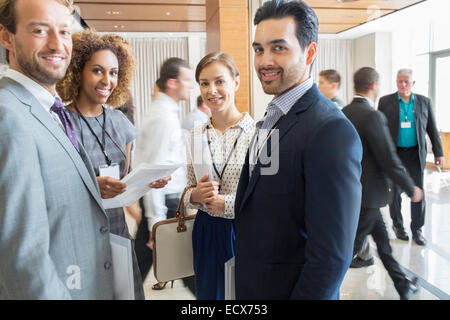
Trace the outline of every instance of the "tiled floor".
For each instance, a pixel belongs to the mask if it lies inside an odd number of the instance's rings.
[[[407,242],[396,239],[391,227],[392,223],[389,216],[388,207],[381,209],[390,236],[394,256],[401,265],[406,268],[406,273],[413,273],[419,277],[421,286],[419,290],[412,298],[418,300],[427,300],[450,299],[450,171],[440,174],[433,172],[427,172],[425,186],[427,203],[426,220],[423,230],[428,243],[425,247],[418,246],[411,240]],[[389,276],[383,266],[380,259],[375,255],[375,265],[366,268],[356,269],[349,269],[346,275],[341,288],[341,300],[397,300],[399,297]],[[178,280],[174,282],[174,287],[170,288],[169,282],[164,290],[156,291],[151,289],[152,284],[157,283],[151,271],[144,284],[146,299],[157,300],[191,300],[196,298],[184,285],[182,281]],[[409,211],[409,200],[404,196],[403,201],[403,214],[405,226],[411,237],[409,229],[410,218]],[[376,253],[376,246],[371,239],[372,250]]]

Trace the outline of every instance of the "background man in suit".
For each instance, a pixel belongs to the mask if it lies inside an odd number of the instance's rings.
[[[318,22],[315,12],[302,1],[268,1],[257,12],[253,23],[257,24],[253,46],[255,57],[255,68],[265,92],[274,96],[274,100],[269,104],[266,117],[256,125],[260,130],[255,135],[242,170],[235,203],[236,251],[236,298],[241,299],[338,299],[339,289],[352,257],[361,199],[361,186],[360,182],[362,149],[356,130],[332,102],[321,94],[310,77],[310,70],[317,53]]]
[[[423,189],[424,171],[426,163],[427,148],[425,136],[427,133],[431,141],[436,165],[442,167],[444,159],[441,140],[436,125],[430,99],[421,95],[412,93],[412,88],[415,82],[413,79],[413,73],[411,69],[400,69],[397,74],[397,84],[398,92],[382,97],[379,102],[379,111],[383,112],[387,118],[391,136],[394,143],[397,147],[397,153],[406,168],[417,186]],[[426,241],[421,230],[425,221],[425,197],[421,202],[411,203],[411,226],[412,236],[415,242],[419,245],[425,245]],[[396,234],[397,238],[404,240],[410,240],[404,228],[401,210],[401,197],[402,189],[396,184],[394,188],[393,200],[390,206],[390,214],[393,221],[393,228]]]
[[[373,108],[378,94],[379,75],[373,68],[365,67],[358,70],[354,75],[354,84],[355,96],[352,102],[342,110],[356,128],[361,139],[363,148],[362,169],[361,181],[362,185],[362,197],[361,210],[354,249],[355,253],[359,251],[366,236],[371,234],[377,246],[378,253],[394,284],[402,300],[409,299],[412,292],[417,291],[417,277],[411,281],[407,279],[401,267],[393,257],[388,235],[381,215],[380,208],[385,206],[389,199],[389,188],[387,176],[404,189],[414,202],[420,201],[422,197],[422,190],[415,186],[413,181],[402,165],[390,136],[385,117],[382,113]]]
[[[338,96],[341,80],[340,74],[334,69],[329,69],[327,70],[322,70],[319,74],[319,80],[318,87],[321,93],[332,101],[341,109],[346,105]]]
[[[319,75],[318,88],[322,94],[328,98],[332,101],[341,109],[347,105],[338,95],[341,83],[341,77],[337,70],[330,69],[320,71]],[[357,254],[357,258],[352,260],[350,267],[353,268],[357,268],[366,267],[374,264],[373,256],[371,251],[369,239],[366,237],[360,250]]]
[[[73,138],[73,128],[65,116],[66,112],[56,96],[55,84],[64,76],[71,57],[72,42],[70,28],[72,1],[44,0],[0,0],[0,42],[8,50],[10,68],[0,82],[0,292],[0,299],[113,299],[113,278],[107,216],[102,208],[100,194],[93,170],[82,147]]]

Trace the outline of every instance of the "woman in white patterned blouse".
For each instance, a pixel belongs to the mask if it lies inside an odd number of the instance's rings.
[[[208,139],[209,150],[203,151],[211,154],[213,173],[211,178],[206,174],[202,177],[195,177],[192,163],[188,164],[188,185],[194,186],[185,194],[185,205],[189,208],[198,209],[193,231],[194,270],[196,279],[196,293],[197,299],[215,299],[220,300],[224,299],[224,263],[234,256],[234,231],[233,227],[235,194],[241,171],[249,145],[255,131],[255,123],[248,113],[241,113],[235,106],[235,94],[239,87],[239,74],[234,61],[227,53],[210,53],[200,61],[196,70],[196,79],[200,86],[201,96],[211,111],[212,117],[207,123],[192,130],[190,135],[204,134]]]

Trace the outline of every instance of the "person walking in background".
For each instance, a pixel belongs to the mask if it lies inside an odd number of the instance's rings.
[[[341,76],[336,70],[332,69],[322,70],[319,74],[319,80],[318,87],[321,93],[332,101],[341,109],[346,105],[338,95],[341,83]]]
[[[94,172],[85,150],[75,134],[72,120],[57,94],[55,86],[58,81],[63,78],[70,62],[72,50],[71,27],[72,1],[56,0],[0,0],[0,42],[8,52],[10,68],[0,82],[0,260],[0,299],[114,299],[114,285],[111,250],[108,230],[109,220],[102,206],[100,194]]]
[[[236,248],[235,263],[236,299],[338,299],[340,286],[351,262],[361,202],[361,185],[360,181],[362,149],[360,139],[353,125],[332,102],[321,94],[309,74],[317,53],[318,20],[313,10],[304,1],[287,1],[274,0],[265,2],[257,11],[254,20],[256,27],[253,45],[255,69],[265,93],[275,96],[269,104],[266,115],[257,125],[257,130],[244,164],[236,194],[235,211]]]
[[[394,283],[394,285],[402,300],[408,300],[417,289],[418,278],[408,279],[401,267],[393,257],[388,235],[381,215],[380,208],[385,206],[389,200],[389,177],[406,191],[412,202],[419,202],[422,198],[423,191],[416,186],[406,171],[397,155],[396,150],[389,133],[386,119],[382,113],[373,108],[378,95],[379,81],[379,75],[373,68],[364,67],[354,73],[354,84],[355,96],[352,102],[342,110],[356,128],[361,139],[363,147],[362,170],[361,182],[362,186],[362,200],[360,216],[354,249],[355,254],[359,251],[366,236],[371,234],[376,244],[379,256]]]
[[[378,110],[384,113],[388,121],[388,125],[392,139],[397,148],[398,156],[418,187],[423,189],[424,173],[427,152],[426,133],[430,139],[436,165],[442,168],[444,160],[441,138],[437,129],[432,106],[429,98],[411,91],[414,84],[413,71],[409,69],[400,69],[397,74],[397,84],[398,92],[380,98]],[[409,237],[404,228],[401,210],[401,194],[403,190],[399,185],[393,185],[393,200],[389,207],[394,231],[398,239],[408,241]],[[411,224],[412,238],[417,244],[422,246],[426,245],[426,240],[421,230],[425,223],[425,213],[426,205],[424,196],[421,202],[411,203]]]
[[[189,131],[198,126],[200,126],[207,122],[211,116],[211,112],[209,108],[205,103],[200,94],[197,98],[197,108],[189,113],[187,114],[182,123],[182,128]]]
[[[179,102],[188,100],[193,87],[192,70],[187,62],[179,58],[169,58],[162,64],[157,85],[159,91],[155,99],[150,106],[148,113],[141,122],[140,133],[136,141],[135,158],[135,166],[141,163],[158,164],[184,164],[172,174],[172,181],[163,189],[150,191],[144,197],[144,206],[143,211],[145,216],[138,227],[135,246],[141,272],[144,280],[151,267],[153,259],[152,254],[153,243],[151,236],[151,231],[155,223],[164,219],[174,217],[182,192],[186,185],[186,157],[184,140],[179,116],[180,112]],[[183,279],[192,292],[195,292],[193,277]],[[155,290],[165,289],[165,283],[158,283],[151,287]]]
[[[101,193],[103,199],[112,198],[126,191],[126,184],[120,181],[128,172],[130,163],[131,144],[137,135],[137,130],[122,112],[109,107],[120,107],[129,97],[128,89],[131,84],[135,63],[130,47],[124,39],[119,36],[110,34],[101,36],[88,29],[73,35],[73,51],[72,60],[65,78],[57,84],[57,90],[70,111],[78,139],[84,147],[94,168]],[[109,220],[109,232],[132,240],[125,219],[124,211],[121,207],[106,210]],[[135,254],[133,249],[133,267],[135,299],[145,299],[142,281]],[[160,181],[150,185],[156,187],[163,187],[168,181]]]
[[[235,63],[231,56],[223,52],[209,53],[199,63],[196,69],[195,76],[200,88],[202,98],[211,111],[211,118],[203,125],[192,130],[192,135],[206,135],[209,148],[202,151],[210,153],[214,171],[212,176],[205,175],[196,178],[192,163],[188,165],[187,185],[192,187],[186,192],[185,201],[187,208],[198,209],[193,230],[193,243],[194,267],[196,286],[196,298],[203,300],[223,300],[225,296],[225,279],[224,264],[234,256],[234,230],[233,223],[235,208],[235,194],[241,170],[250,141],[254,134],[255,124],[249,114],[239,112],[235,103],[235,94],[240,85],[239,73]]]

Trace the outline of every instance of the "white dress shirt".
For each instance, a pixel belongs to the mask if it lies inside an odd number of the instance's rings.
[[[158,164],[170,164],[183,163],[183,166],[175,171],[171,176],[171,180],[164,188],[158,189],[152,189],[144,196],[145,212],[148,221],[149,231],[151,231],[154,224],[159,221],[166,219],[167,211],[168,210],[165,204],[165,194],[172,194],[181,193],[184,189],[186,185],[186,153],[184,137],[182,133],[181,125],[179,117],[180,109],[179,105],[170,96],[160,92],[150,106],[147,114],[143,119],[139,128],[139,134],[136,141],[134,168],[141,163]]]

